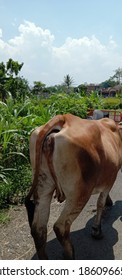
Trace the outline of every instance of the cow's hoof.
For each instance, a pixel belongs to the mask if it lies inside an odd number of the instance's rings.
[[[98,226],[92,226],[92,230],[91,234],[94,239],[102,239],[103,237],[103,235],[100,227]]]
[[[70,256],[65,253],[63,253],[64,260],[75,260],[75,255],[74,254],[71,256]]]
[[[64,250],[63,252],[63,256],[65,260],[75,260],[75,253],[73,245],[72,248],[72,252],[71,250],[67,252]]]

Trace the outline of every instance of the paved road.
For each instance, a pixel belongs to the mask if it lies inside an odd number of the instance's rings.
[[[93,195],[79,216],[74,222],[71,229],[71,238],[75,248],[75,258],[78,260],[109,260],[114,260],[112,259],[121,260],[122,258],[122,173],[119,172],[117,179],[115,183],[111,192],[111,197],[114,203],[112,208],[106,211],[102,220],[102,227],[104,235],[104,238],[100,240],[95,240],[92,238],[90,233],[93,220],[95,213],[96,207],[96,203],[97,195]],[[63,259],[62,252],[62,248],[57,240],[53,231],[48,234],[47,251],[50,260],[58,260]],[[50,222],[51,225],[55,220],[57,214],[58,216],[62,208],[62,204],[58,209],[55,203],[52,206]],[[37,259],[36,254],[31,259]]]

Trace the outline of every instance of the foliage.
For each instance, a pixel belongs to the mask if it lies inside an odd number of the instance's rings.
[[[14,61],[10,58],[6,64],[6,72],[8,76],[12,76],[13,78],[13,73],[16,77],[17,76],[21,69],[23,65],[23,63],[19,64],[21,63],[18,63],[18,61]]]
[[[62,114],[71,113],[75,115],[79,116],[83,118],[85,118],[87,114],[87,104],[84,103],[83,100],[80,95],[76,97],[74,94],[70,95],[70,96],[64,93],[65,94],[52,95],[50,98],[49,102],[48,109],[52,117],[53,116],[58,114]]]
[[[74,82],[73,78],[69,76],[71,75],[67,74],[68,75],[64,76],[64,80],[63,84],[65,88],[66,86],[66,92],[69,93],[70,93],[70,89]]]
[[[115,87],[113,86],[117,85],[117,82],[116,82],[111,78],[101,83],[100,86],[101,88],[105,88],[106,89],[110,87]]]
[[[117,98],[105,98],[103,101],[104,109],[117,109],[121,108],[121,99]]]
[[[93,109],[97,109],[95,108],[100,109],[104,108],[103,105],[103,98],[102,100],[101,96],[97,95],[97,93],[96,92],[92,92],[90,95],[90,96],[85,97],[88,108]]]
[[[78,87],[79,92],[83,95],[85,95],[87,91],[87,86],[84,84],[80,84]]]
[[[111,77],[111,79],[116,80],[117,84],[119,84],[117,83],[121,84],[122,76],[122,68],[119,68],[115,70],[115,72],[114,76]]]
[[[18,76],[20,71],[21,71],[23,64],[24,63],[18,63],[18,62],[13,60],[10,58],[6,63],[5,65],[2,61],[2,63],[0,63],[0,93],[2,101],[6,102],[7,97],[9,93],[10,91],[10,93],[14,99],[18,97],[20,98],[21,96],[24,100],[25,98],[25,91],[27,96],[30,92],[29,84],[28,83],[25,79]]]
[[[112,76],[107,80],[106,80],[100,84],[101,89],[102,88],[106,88],[113,87],[119,84],[120,86],[122,79],[122,68],[119,68],[114,71],[116,73]]]
[[[39,81],[35,81],[34,84],[34,85],[32,89],[32,94],[37,95],[41,93],[42,93],[45,88],[45,84],[44,84]]]

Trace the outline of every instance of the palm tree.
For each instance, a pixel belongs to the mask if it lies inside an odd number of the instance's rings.
[[[65,77],[64,75],[64,83],[63,83],[65,87],[66,85],[67,91],[68,94],[70,92],[70,88],[74,82],[72,76],[71,78],[69,74],[68,73]]]

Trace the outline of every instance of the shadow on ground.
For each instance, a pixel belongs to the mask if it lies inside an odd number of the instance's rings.
[[[114,222],[118,219],[122,220],[122,201],[116,201],[114,205],[113,205],[111,209],[107,209],[103,216],[102,223],[102,228],[104,236],[102,240],[96,240],[91,237],[91,229],[94,217],[89,220],[84,228],[80,230],[78,230],[71,232],[71,239],[75,249],[75,259],[78,260],[111,260],[115,259],[114,250],[113,246],[118,242],[118,234],[117,230],[113,227]],[[55,238],[50,241],[47,242],[47,253],[50,260],[58,260],[63,259],[62,248],[56,238]],[[37,255],[36,254],[31,258],[33,259],[37,259]]]

